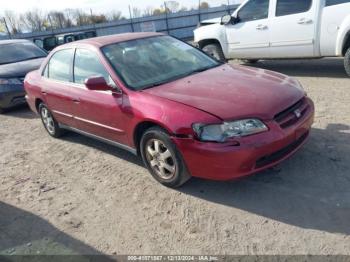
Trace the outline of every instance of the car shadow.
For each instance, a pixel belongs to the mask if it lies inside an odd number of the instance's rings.
[[[7,116],[24,119],[35,119],[40,117],[32,111],[30,109],[27,105],[23,105],[23,106],[16,107],[14,108],[8,109],[3,113],[6,117]]]
[[[65,255],[67,259],[63,259],[60,261],[76,261],[74,258],[81,258],[77,261],[90,261],[89,256],[97,256],[99,261],[114,261],[113,259],[93,248],[61,231],[48,222],[44,219],[36,215],[5,203],[0,201],[0,261],[21,261],[15,256],[11,259],[11,255]],[[45,256],[42,257],[36,256],[36,258],[30,261],[47,261]]]
[[[328,126],[325,130],[313,129],[309,141],[297,154],[277,167],[252,176],[229,182],[219,182],[196,179],[192,179],[179,190],[184,193],[218,204],[247,211],[260,216],[298,227],[348,235],[350,234],[350,137],[349,126],[338,124]]]
[[[125,150],[99,141],[73,132],[67,132],[63,137],[62,135],[61,139],[71,143],[81,144],[98,150],[116,157],[121,159],[132,163],[141,167],[144,167],[141,157],[139,157]]]
[[[279,72],[288,75],[296,77],[328,77],[345,78],[349,78],[346,73],[344,67],[344,60],[341,58],[325,58],[327,59],[292,60],[264,60],[260,61],[255,64],[242,64],[244,65],[256,67]]]

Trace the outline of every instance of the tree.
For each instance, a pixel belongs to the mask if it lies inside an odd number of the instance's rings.
[[[47,17],[41,10],[37,9],[35,9],[26,12],[20,16],[20,21],[27,30],[34,31],[40,31],[45,30],[48,24],[46,17]]]
[[[169,12],[174,13],[179,11],[180,5],[177,1],[167,1],[165,2],[166,8],[167,8]]]
[[[148,16],[152,16],[154,12],[154,8],[150,6],[146,7],[143,11],[143,15],[144,17]]]
[[[6,10],[4,13],[4,17],[7,21],[9,28],[9,29],[13,35],[14,34],[21,33],[21,27],[18,15],[16,14],[12,11]]]
[[[126,18],[124,17],[123,17],[121,12],[119,11],[111,11],[111,12],[106,15],[108,16],[106,16],[108,21],[116,21],[121,20]]]
[[[200,9],[209,9],[210,6],[208,2],[201,2],[200,5]]]
[[[142,12],[139,8],[135,7],[133,7],[132,10],[132,17],[134,18],[141,17]]]

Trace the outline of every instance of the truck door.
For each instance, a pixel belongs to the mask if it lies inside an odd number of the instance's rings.
[[[240,8],[234,16],[236,16],[234,23],[226,26],[226,32],[229,49],[229,56],[233,58],[268,58],[269,56],[269,0],[250,0]]]
[[[315,44],[317,40],[316,27],[318,20],[317,12],[318,8],[318,0],[273,0],[275,8],[271,18],[270,33],[270,51],[271,57],[277,58],[300,57],[311,57],[315,56]]]

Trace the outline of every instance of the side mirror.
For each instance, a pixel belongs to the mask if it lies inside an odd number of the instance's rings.
[[[100,76],[92,76],[94,77],[87,78],[84,83],[85,83],[85,85],[89,90],[102,91],[106,91],[113,90],[113,88],[107,84],[107,83],[104,77]]]
[[[230,23],[232,19],[231,15],[224,15],[221,19],[221,23],[222,25],[226,25]]]
[[[240,22],[240,19],[237,13],[233,15],[232,18],[231,22],[234,24],[236,24]]]

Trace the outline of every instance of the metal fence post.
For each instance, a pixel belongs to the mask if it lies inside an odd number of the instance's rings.
[[[8,27],[5,17],[3,17],[3,19],[6,29],[8,33],[9,38],[11,39],[12,38],[11,33]]]
[[[199,0],[198,3],[198,9],[199,23],[201,22],[201,0]]]
[[[133,21],[133,19],[131,10],[131,6],[129,4],[129,9],[130,19],[131,29],[132,27],[132,32],[135,32]]]
[[[168,9],[165,1],[164,4],[165,11],[166,21],[166,29],[169,36],[170,34],[168,20]]]

